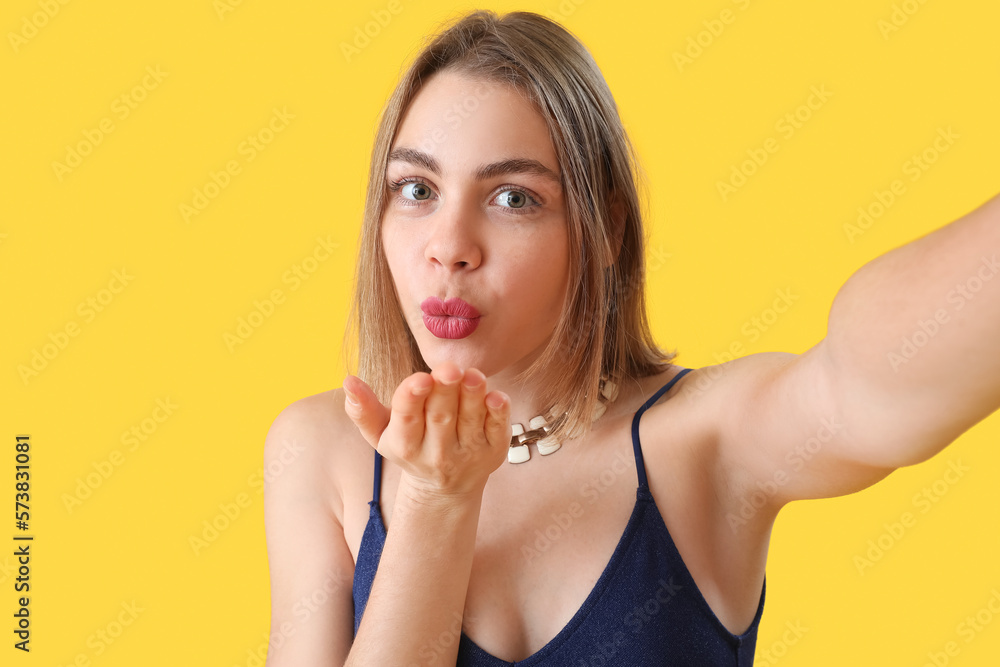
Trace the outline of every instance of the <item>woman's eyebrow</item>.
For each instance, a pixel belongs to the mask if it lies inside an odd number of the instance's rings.
[[[560,176],[542,163],[536,160],[528,158],[508,158],[478,167],[475,172],[475,179],[479,181],[485,180],[506,174],[519,173],[526,173],[540,175],[561,186]],[[425,168],[436,175],[441,176],[441,167],[434,157],[417,149],[402,147],[391,151],[388,157],[388,162],[401,161]]]

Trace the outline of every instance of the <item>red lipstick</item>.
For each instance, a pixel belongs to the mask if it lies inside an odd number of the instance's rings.
[[[448,339],[460,339],[471,335],[478,326],[480,314],[472,305],[459,298],[450,298],[445,301],[433,296],[424,300],[421,304],[421,308],[424,314],[423,321],[428,330],[437,337]]]

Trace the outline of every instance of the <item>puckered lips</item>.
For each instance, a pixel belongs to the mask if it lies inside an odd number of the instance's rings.
[[[480,313],[475,307],[460,298],[454,297],[443,301],[437,297],[432,296],[425,299],[420,305],[423,312],[423,321],[428,330],[438,338],[453,339],[465,338],[474,332],[480,322]]]

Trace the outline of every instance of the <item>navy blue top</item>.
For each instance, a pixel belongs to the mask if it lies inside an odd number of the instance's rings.
[[[649,491],[639,439],[640,416],[692,368],[684,368],[636,411],[632,421],[632,437],[638,480],[635,506],[613,555],[586,600],[566,626],[540,650],[520,662],[506,662],[487,652],[461,633],[456,667],[540,666],[588,667],[594,665],[638,666],[665,665],[729,666],[738,667],[751,666],[765,597],[766,577],[755,617],[746,632],[736,636],[726,629],[704,599],[681,557]],[[360,544],[353,584],[356,635],[383,549],[386,531],[379,507],[382,456],[375,454],[374,496],[370,504],[370,516]]]

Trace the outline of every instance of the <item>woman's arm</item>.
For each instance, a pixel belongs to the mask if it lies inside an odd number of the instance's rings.
[[[403,665],[455,665],[467,590],[470,577],[482,493],[465,501],[424,498],[399,488],[394,506],[392,529],[388,532],[379,567],[347,666]],[[451,636],[451,641],[441,641],[446,634]]]
[[[845,419],[877,463],[902,466],[925,461],[1000,406],[1000,194],[958,220],[873,260],[854,274],[840,290],[831,309],[827,339],[828,371]]]
[[[883,478],[894,469],[927,460],[1000,406],[1000,195],[960,219],[863,265],[843,286],[832,303],[826,339],[801,355],[770,353],[749,356],[724,364],[715,370],[717,391],[712,401],[720,420],[720,447],[727,484],[742,490],[743,495],[763,494],[773,508],[795,499],[827,497],[857,491]]]
[[[343,666],[351,646],[353,626],[352,584],[354,563],[344,538],[343,528],[331,506],[331,496],[339,496],[337,489],[331,489],[328,477],[330,449],[319,425],[330,420],[321,414],[329,408],[319,404],[318,396],[301,399],[282,411],[270,427],[264,445],[264,512],[271,595],[271,621],[267,667]]]
[[[347,664],[352,666],[421,665],[454,665],[470,576],[483,490],[488,476],[505,460],[510,437],[509,399],[499,392],[491,392],[487,408],[486,380],[480,371],[466,370],[464,379],[477,385],[471,389],[464,384],[462,370],[448,361],[430,373],[416,373],[400,384],[393,397],[391,412],[381,405],[368,387],[354,377],[345,381],[345,388],[359,398],[358,406],[345,401],[345,410],[353,418],[364,436],[382,455],[403,469],[378,571]],[[451,632],[455,641],[443,642],[439,638]]]

